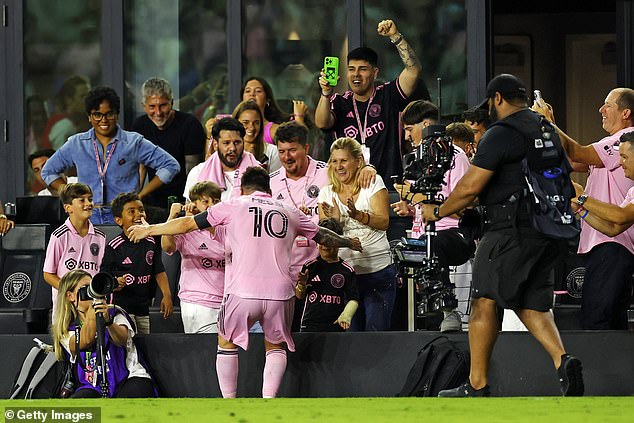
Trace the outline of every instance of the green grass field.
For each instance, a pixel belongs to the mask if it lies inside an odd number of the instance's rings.
[[[418,398],[346,398],[296,399],[283,398],[273,399],[239,399],[235,400],[188,398],[135,400],[129,399],[89,400],[34,400],[0,401],[5,415],[7,407],[80,407],[101,407],[102,422],[194,423],[201,422],[233,422],[237,423],[256,422],[344,422],[349,423],[364,422],[423,422],[436,423],[463,422],[467,423],[520,422],[588,423],[593,422],[634,422],[634,397],[594,397],[572,398],[548,397],[519,397],[513,398],[459,399]],[[3,417],[6,422],[19,423],[19,419]]]

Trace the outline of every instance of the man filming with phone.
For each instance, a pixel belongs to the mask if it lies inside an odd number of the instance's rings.
[[[400,143],[399,113],[407,104],[417,85],[417,81],[422,71],[422,66],[412,49],[392,20],[384,20],[378,23],[377,31],[381,36],[388,37],[395,46],[405,66],[396,80],[387,82],[375,87],[375,83],[379,70],[377,66],[378,57],[375,51],[367,47],[360,47],[350,51],[347,57],[347,77],[350,90],[341,95],[333,93],[336,83],[332,85],[327,81],[326,74],[323,69],[319,81],[322,94],[315,111],[315,125],[321,129],[334,131],[335,138],[348,137],[356,139],[362,146],[365,161],[376,167],[378,173],[386,182],[394,175],[402,175]]]

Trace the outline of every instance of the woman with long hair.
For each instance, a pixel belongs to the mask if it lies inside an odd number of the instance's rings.
[[[106,359],[106,373],[110,397],[155,397],[156,393],[150,374],[144,366],[143,361],[132,340],[134,333],[133,324],[126,312],[107,304],[106,300],[88,298],[86,289],[91,282],[93,276],[82,270],[73,270],[64,275],[60,281],[56,316],[52,326],[54,347],[57,360],[70,360],[72,367],[72,371],[76,384],[73,398],[97,398],[102,396],[101,391],[102,374],[97,370],[97,313],[101,314],[105,323],[104,338],[103,342]]]
[[[293,101],[294,107],[293,115],[283,112],[275,100],[272,89],[268,82],[262,78],[253,76],[247,79],[241,89],[240,96],[243,101],[251,99],[254,100],[260,109],[264,118],[262,125],[263,127],[263,138],[265,143],[271,144],[275,144],[274,139],[279,124],[290,120],[293,118],[300,123],[304,124],[306,107],[303,101]]]
[[[255,100],[246,100],[238,104],[232,113],[232,117],[238,120],[245,127],[244,146],[244,150],[250,152],[267,169],[269,173],[276,171],[282,166],[276,146],[272,144],[264,143],[263,138],[263,123],[264,119],[261,111]]]
[[[380,331],[389,330],[396,291],[396,274],[392,261],[389,244],[386,233],[389,223],[389,198],[387,190],[381,177],[377,174],[375,181],[367,188],[360,188],[360,170],[366,166],[360,144],[352,138],[339,138],[331,145],[328,166],[329,185],[321,189],[319,196],[319,211],[320,219],[333,218],[341,223],[344,229],[344,235],[348,237],[359,237],[364,251],[360,252],[341,249],[340,257],[350,263],[355,269],[360,296],[359,309],[352,322],[350,330],[357,331]]]

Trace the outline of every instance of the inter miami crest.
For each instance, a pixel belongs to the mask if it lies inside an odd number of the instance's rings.
[[[313,199],[318,197],[320,191],[319,187],[315,185],[312,185],[308,187],[306,192],[309,198],[313,198]]]
[[[96,243],[92,243],[90,246],[90,251],[93,256],[98,256],[100,249],[99,245]]]

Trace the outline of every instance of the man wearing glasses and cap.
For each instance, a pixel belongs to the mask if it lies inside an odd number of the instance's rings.
[[[95,209],[90,219],[93,224],[114,224],[114,219],[110,207],[111,201],[121,192],[135,192],[142,199],[162,185],[170,182],[180,169],[178,162],[168,153],[139,134],[123,130],[118,124],[120,101],[119,97],[113,89],[108,87],[95,87],[85,98],[86,112],[92,127],[89,131],[73,135],[46,163],[41,172],[43,180],[57,192],[66,182],[59,176],[64,170],[74,166],[77,170],[78,181],[91,187],[94,197]],[[141,187],[139,164],[155,170],[156,174],[145,186]]]
[[[523,193],[526,183],[520,166],[528,151],[528,135],[542,127],[540,116],[528,109],[526,89],[521,80],[511,74],[500,74],[490,81],[487,87],[487,99],[480,105],[488,108],[492,124],[484,135],[470,167],[446,200],[441,206],[423,205],[423,215],[426,221],[435,221],[460,211],[479,197],[480,205],[485,207],[487,217],[483,235],[476,251],[472,279],[472,301],[469,328],[469,342],[471,358],[470,379],[456,389],[440,391],[439,397],[469,397],[490,395],[487,377],[490,357],[498,334],[497,307],[512,309],[552,358],[564,396],[579,396],[584,394],[581,360],[566,353],[552,314],[553,282],[550,276],[551,271],[564,252],[560,241],[546,238],[531,226],[529,213]],[[526,128],[526,134],[513,128]],[[563,149],[559,148],[560,159],[564,153]]]

